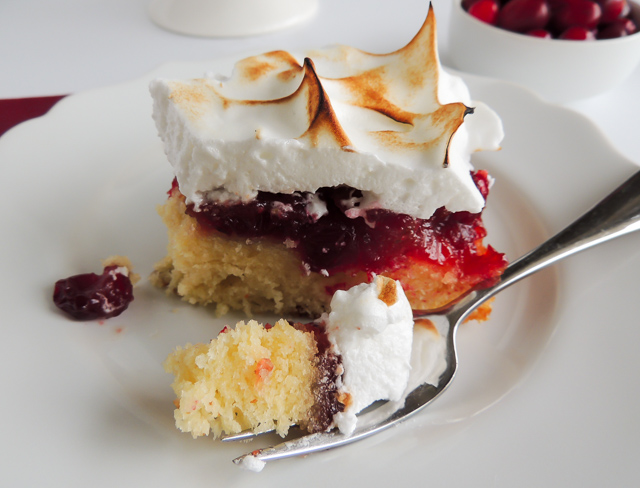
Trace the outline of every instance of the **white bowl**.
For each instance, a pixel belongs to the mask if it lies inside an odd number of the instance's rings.
[[[640,33],[613,39],[590,41],[543,39],[512,32],[481,22],[463,10],[460,0],[453,0],[449,41],[451,59],[455,68],[464,71],[514,82],[534,90],[544,99],[554,102],[568,102],[591,97],[606,92],[624,81],[634,70],[640,61]],[[635,19],[638,24],[640,20],[640,4],[629,1]]]
[[[308,19],[316,12],[319,0],[152,0],[149,6],[149,13],[153,21],[163,28],[182,34],[209,37],[230,37],[256,35],[283,29]]]

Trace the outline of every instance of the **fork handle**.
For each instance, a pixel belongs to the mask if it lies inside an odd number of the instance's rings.
[[[498,280],[482,284],[477,288],[475,294],[460,302],[459,307],[462,314],[466,315],[482,303],[516,282],[558,261],[576,253],[620,236],[636,231],[640,229],[640,170],[621,185],[590,210],[567,227],[531,251],[510,264]]]

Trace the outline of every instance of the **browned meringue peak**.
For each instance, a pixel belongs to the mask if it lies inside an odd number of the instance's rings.
[[[447,148],[451,137],[461,125],[468,108],[462,103],[440,104],[438,100],[438,81],[440,73],[436,38],[435,17],[431,5],[427,18],[417,34],[406,46],[392,53],[380,55],[345,46],[338,46],[311,52],[302,65],[288,52],[276,51],[244,59],[236,64],[232,77],[224,80],[216,87],[211,86],[228,111],[235,103],[253,107],[246,120],[253,124],[257,137],[273,137],[307,139],[315,146],[319,143],[336,145],[342,149],[370,151],[384,159],[395,159],[393,153],[410,152],[415,156],[432,161],[434,157],[443,165],[447,160]],[[295,116],[289,120],[294,126],[283,132],[269,130],[268,125],[273,123],[273,114],[260,114],[259,104],[266,104],[270,112],[287,113],[293,110]],[[350,127],[344,119],[361,119],[357,127]],[[307,120],[302,117],[302,106],[307,107]]]
[[[224,90],[224,94],[228,99],[247,100],[273,100],[291,95],[301,84],[304,71],[299,61],[291,54],[285,51],[273,51],[242,59],[235,64],[231,78],[222,78],[220,88]]]
[[[350,103],[379,111],[397,120],[411,123],[402,115],[406,113],[423,114],[439,110],[442,105],[438,101],[438,84],[441,71],[437,49],[436,21],[432,6],[430,5],[427,17],[418,32],[408,44],[396,51],[386,54],[373,54],[348,46],[338,45],[307,53],[313,60],[321,76],[341,81],[351,94]],[[449,110],[451,114],[464,113],[464,105],[455,103]]]
[[[305,75],[301,87],[306,87],[307,106],[309,121],[309,127],[305,133],[300,137],[309,139],[313,146],[317,146],[323,143],[330,144],[333,138],[342,149],[348,148],[351,144],[348,137],[341,126],[337,116],[332,107],[330,100],[321,83],[319,78],[314,69],[313,63],[309,58],[305,58],[304,63]]]

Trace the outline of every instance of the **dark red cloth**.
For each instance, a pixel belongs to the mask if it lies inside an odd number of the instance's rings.
[[[17,99],[4,99],[0,100],[0,136],[5,132],[14,126],[26,120],[40,116],[44,114],[56,103],[65,96],[47,96],[45,97],[19,98]]]

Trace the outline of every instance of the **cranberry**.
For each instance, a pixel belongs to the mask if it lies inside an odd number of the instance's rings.
[[[584,27],[578,26],[573,26],[563,31],[559,37],[560,39],[569,40],[594,40],[597,38],[592,31]]]
[[[133,288],[129,276],[119,271],[117,265],[105,267],[101,276],[94,273],[76,275],[56,282],[54,287],[53,300],[56,306],[74,318],[80,320],[106,319],[120,315],[129,305],[133,298]]]
[[[544,28],[550,19],[550,11],[546,0],[511,0],[503,6],[498,15],[498,26],[511,31],[520,32],[525,32]]]
[[[564,0],[553,3],[551,8],[553,13],[552,24],[555,29],[559,32],[563,32],[572,27],[582,27],[586,29],[595,29],[600,21],[602,13],[600,6],[596,2],[589,0]]]
[[[479,20],[489,24],[496,24],[499,8],[498,4],[496,0],[478,0],[470,6],[468,11],[470,15],[471,15]]]
[[[619,22],[624,26],[625,30],[629,35],[634,33],[637,32],[637,24],[630,18],[622,18],[624,19],[619,19],[615,22]]]
[[[597,39],[610,39],[622,37],[629,35],[626,30],[622,24],[618,23],[612,23],[607,25],[598,31],[597,35]]]
[[[601,23],[608,24],[620,18],[628,15],[630,11],[630,7],[627,0],[596,0],[600,6],[602,11]]]
[[[547,39],[551,39],[552,37],[551,33],[547,30],[543,29],[534,29],[527,32],[526,33],[527,35],[535,37]]]
[[[631,19],[621,18],[623,19],[618,19],[600,29],[597,35],[597,39],[609,39],[621,37],[629,35],[635,32],[636,27]]]
[[[465,11],[468,11],[471,6],[479,0],[462,0],[462,6]]]

